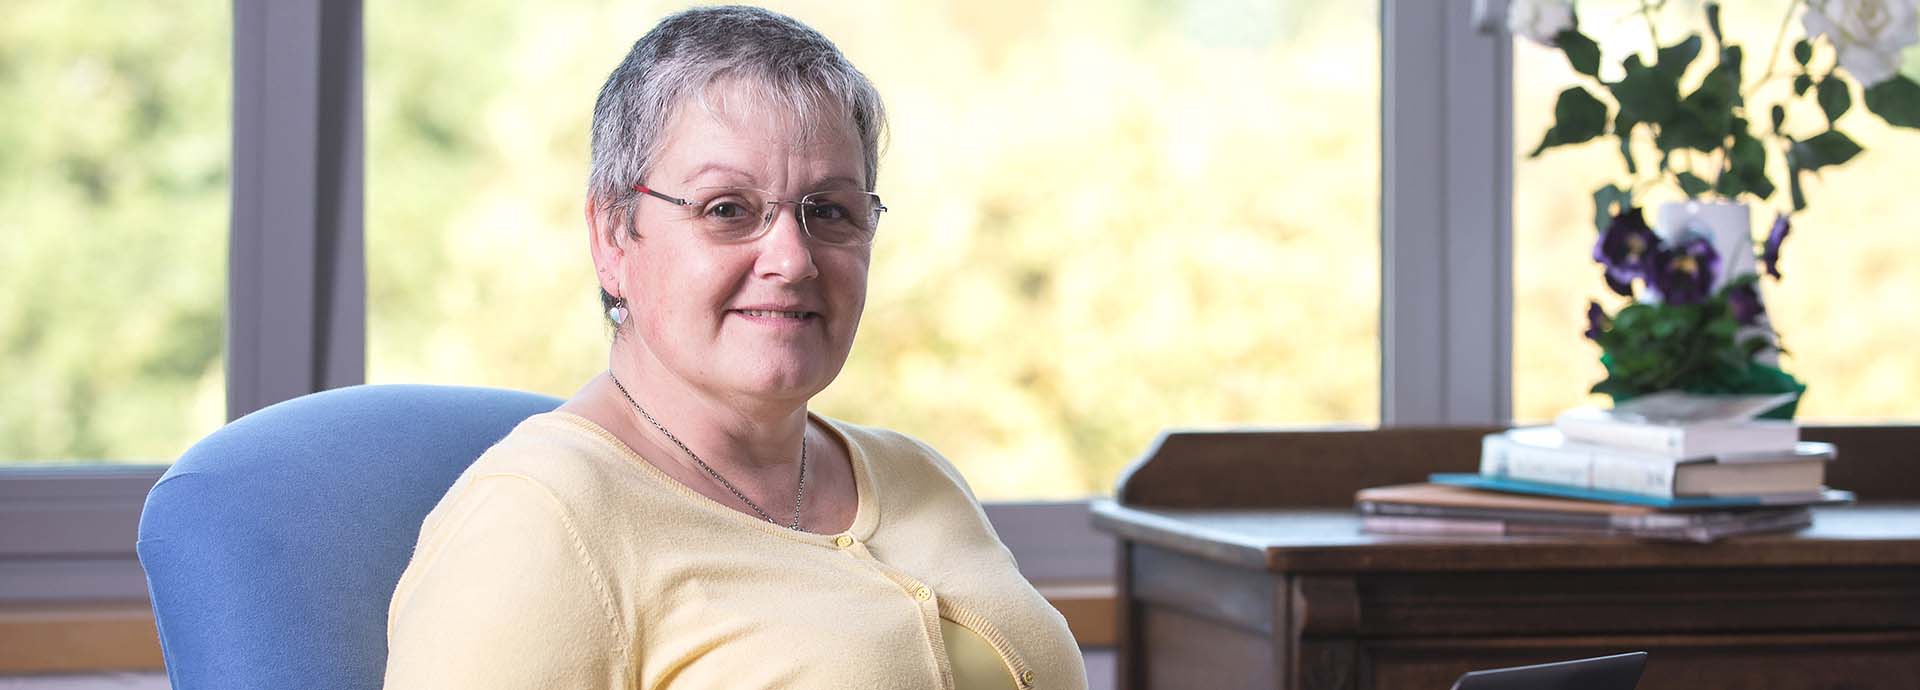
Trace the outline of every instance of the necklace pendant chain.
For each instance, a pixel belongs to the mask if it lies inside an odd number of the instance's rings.
[[[609,377],[623,396],[646,421],[680,449],[699,467],[718,483],[727,489],[762,519],[777,526],[779,522],[749,498],[739,489],[706,463],[689,447],[657,420],[636,401],[610,370]],[[805,431],[803,427],[799,469],[798,486],[794,501],[794,518],[787,528],[797,531],[801,530],[801,510],[806,488],[808,449]]]

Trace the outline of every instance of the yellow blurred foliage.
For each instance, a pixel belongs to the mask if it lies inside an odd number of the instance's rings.
[[[1379,43],[1375,3],[1235,0],[1001,0],[865,3],[790,0],[772,4],[829,34],[880,87],[895,126],[879,189],[891,207],[876,250],[868,311],[848,369],[815,406],[824,414],[911,432],[947,453],[987,500],[1066,498],[1108,492],[1118,471],[1167,426],[1374,424],[1379,411]],[[219,423],[223,393],[219,354],[225,278],[228,20],[219,2],[153,9],[80,0],[26,5],[0,27],[0,282],[0,460],[167,460]],[[369,381],[503,386],[564,396],[605,365],[606,344],[580,221],[588,119],[600,83],[637,37],[680,4],[657,2],[371,2],[366,9],[368,165]],[[1812,184],[1767,303],[1790,351],[1786,367],[1812,385],[1801,412],[1812,419],[1920,417],[1920,356],[1906,341],[1920,316],[1920,245],[1901,163],[1920,158],[1920,138],[1855,111],[1842,121],[1868,153]],[[1559,54],[1522,43],[1515,47],[1515,411],[1535,421],[1582,401],[1600,374],[1595,347],[1580,337],[1586,300],[1604,295],[1591,251],[1590,190],[1621,175],[1617,153],[1598,144],[1524,158],[1544,129],[1553,94],[1574,79]],[[1600,39],[1612,63],[1647,40],[1627,1],[1582,2],[1583,28]],[[1785,0],[1729,5],[1728,30],[1756,56],[1768,48]]]
[[[1312,3],[964,2],[883,4],[774,3],[829,35],[873,79],[888,103],[893,129],[878,188],[890,207],[875,253],[868,308],[849,367],[815,406],[825,414],[914,433],[953,458],[985,499],[1060,498],[1107,492],[1118,471],[1167,425],[1371,423],[1377,419],[1378,185],[1378,24],[1369,5],[1322,7]],[[588,116],[597,87],[635,39],[675,5],[579,2],[527,6],[497,1],[450,14],[429,3],[372,5],[368,18],[369,101],[370,380],[496,385],[565,395],[605,365],[605,330],[599,324],[580,211]]]

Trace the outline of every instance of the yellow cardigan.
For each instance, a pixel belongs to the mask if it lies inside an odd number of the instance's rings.
[[[412,559],[396,587],[388,618],[387,688],[747,689],[956,688],[941,622],[977,633],[1004,662],[1007,688],[1085,689],[1084,663],[1063,618],[1023,579],[958,472],[931,448],[901,434],[814,417],[846,442],[859,495],[856,518],[847,533],[827,535],[792,531],[727,508],[679,484],[592,422],[568,413],[554,412],[530,417],[472,465],[426,518]]]

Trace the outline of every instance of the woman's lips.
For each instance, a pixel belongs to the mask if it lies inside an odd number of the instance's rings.
[[[809,324],[820,316],[817,312],[796,310],[760,309],[735,309],[730,312],[738,315],[751,322],[771,326],[799,326]]]
[[[773,318],[802,319],[810,317],[814,313],[807,311],[799,311],[756,309],[740,309],[735,311],[751,317],[762,318]]]

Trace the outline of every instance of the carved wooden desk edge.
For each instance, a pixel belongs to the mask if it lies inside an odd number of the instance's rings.
[[[1273,678],[1244,687],[1371,688],[1458,672],[1447,664],[1618,643],[1629,639],[1670,646],[1655,687],[1691,687],[1801,649],[1920,649],[1920,534],[1920,426],[1804,427],[1802,438],[1835,442],[1842,454],[1827,474],[1831,485],[1857,492],[1860,506],[1816,510],[1815,526],[1796,534],[1751,536],[1705,545],[1557,538],[1395,537],[1360,533],[1351,506],[1354,491],[1371,486],[1420,482],[1432,471],[1475,471],[1480,437],[1496,428],[1407,428],[1368,430],[1166,432],[1124,473],[1113,500],[1093,503],[1094,526],[1119,537],[1120,687],[1233,685],[1235,678]],[[1537,594],[1597,585],[1597,595],[1556,600],[1525,617],[1452,613],[1405,619],[1424,605],[1441,611],[1459,586],[1502,572],[1534,578],[1515,585]],[[1624,591],[1687,599],[1671,617],[1638,624],[1622,612],[1576,624],[1542,620],[1546,611],[1582,611]],[[1798,592],[1800,576],[1821,577],[1820,603],[1762,603],[1759,613],[1691,593],[1720,582],[1716,571],[1766,592]],[[1214,624],[1270,638],[1271,644],[1212,650],[1217,638],[1194,634]],[[1884,668],[1920,671],[1920,650],[1873,658]],[[1382,592],[1392,594],[1415,605],[1380,610]],[[1436,601],[1422,593],[1435,586],[1456,588]],[[1735,665],[1711,654],[1754,656]],[[1530,625],[1548,635],[1510,637]],[[1152,639],[1155,662],[1147,662],[1145,634]],[[1148,632],[1141,633],[1138,615],[1151,615]],[[1264,587],[1247,577],[1275,578]],[[1670,577],[1684,584],[1667,592]]]
[[[1431,472],[1476,472],[1482,435],[1504,430],[1503,426],[1308,429],[1172,430],[1162,432],[1118,480],[1114,502],[1122,506],[1168,508],[1349,507],[1354,492],[1365,487],[1424,481]],[[1829,467],[1828,484],[1855,492],[1862,502],[1920,502],[1920,425],[1848,426],[1811,425],[1802,428],[1802,439],[1835,443],[1841,456]]]

